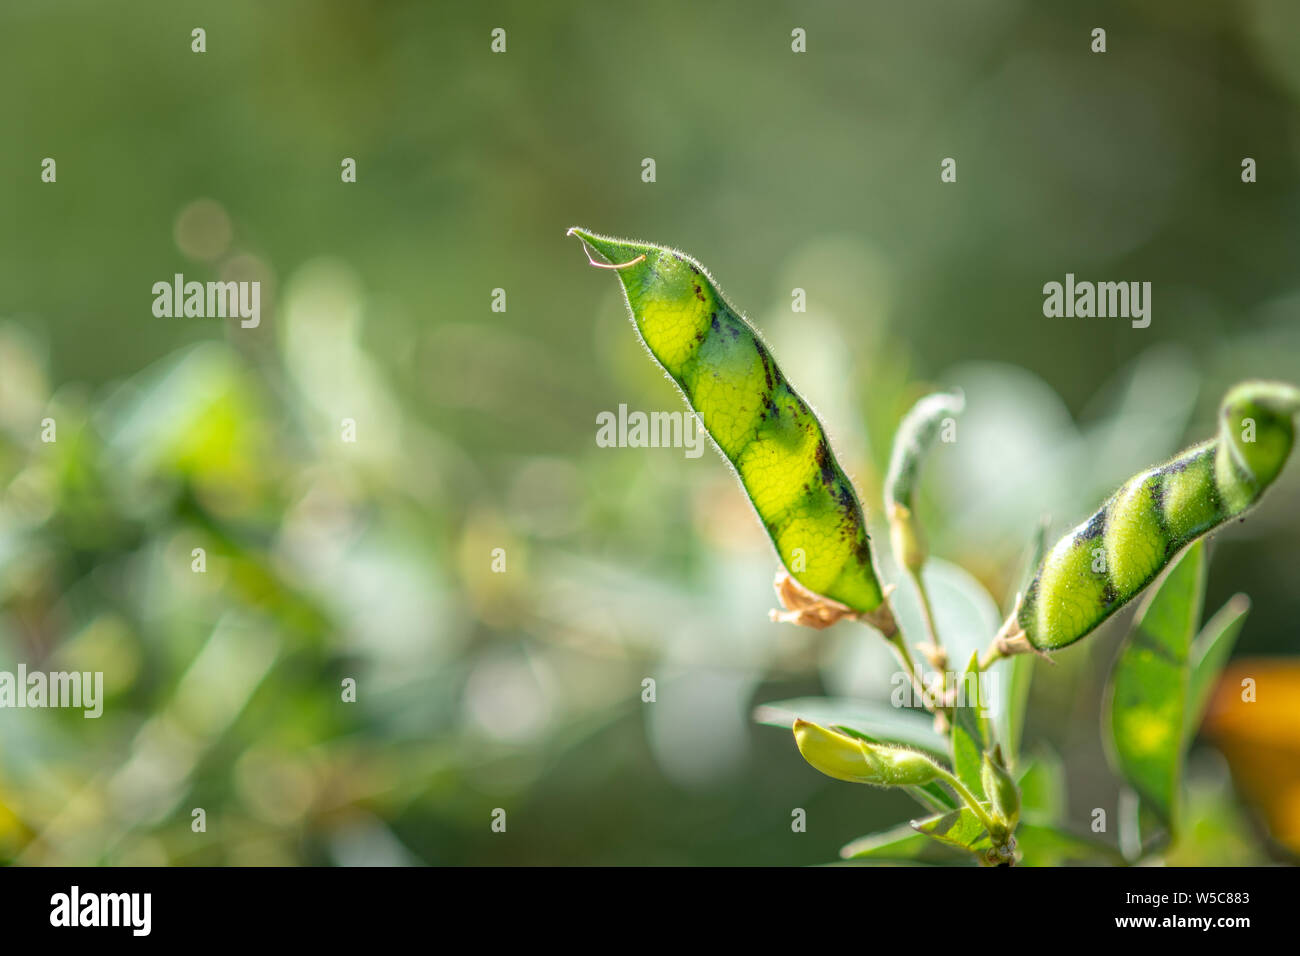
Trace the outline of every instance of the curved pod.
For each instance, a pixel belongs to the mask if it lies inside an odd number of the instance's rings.
[[[1165,463],[1133,477],[1094,514],[1059,541],[1040,564],[1018,613],[1018,623],[1031,644],[1040,649],[1061,648],[1083,637],[1136,596],[1192,541],[1252,508],[1283,468],[1295,440],[1294,416],[1300,411],[1300,390],[1285,383],[1250,381],[1232,387],[1220,406],[1219,434],[1213,439],[1191,447]]]
[[[644,344],[676,384],[724,457],[731,463],[788,573],[809,591],[845,605],[854,612],[868,614],[883,605],[883,594],[874,569],[862,507],[851,483],[835,459],[821,423],[802,397],[790,386],[754,328],[726,300],[701,264],[677,251],[649,244],[601,237],[577,228],[569,230],[607,260],[622,284],[635,326]]]

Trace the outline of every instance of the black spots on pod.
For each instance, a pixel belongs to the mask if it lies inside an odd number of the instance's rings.
[[[1102,537],[1106,531],[1107,521],[1107,508],[1103,508],[1092,516],[1087,525],[1078,532],[1077,541],[1090,541]]]
[[[821,483],[834,499],[846,520],[840,525],[840,537],[846,539],[852,535],[861,524],[858,517],[860,508],[855,495],[844,477],[838,472],[833,455],[826,439],[823,435],[818,442],[814,455]],[[795,414],[794,407],[790,406],[791,413]],[[801,400],[799,404],[806,409]]]
[[[719,447],[734,469],[790,577],[808,593],[841,603],[891,635],[896,629],[888,613],[867,542],[864,517],[855,492],[826,442],[822,424],[787,382],[758,333],[726,299],[703,267],[667,247],[602,237],[577,228],[573,232],[616,267],[638,331],[658,364],[676,381],[702,420],[724,430]],[[791,555],[810,555],[791,568]],[[647,264],[635,270],[628,268],[639,261]]]
[[[848,515],[853,508],[854,502],[854,497],[852,493],[843,481],[837,481],[834,487],[834,494],[841,508]]]
[[[1165,477],[1169,472],[1163,467],[1153,474],[1148,485],[1148,490],[1155,513],[1162,529],[1168,538],[1165,515],[1166,495],[1166,487]]]
[[[1166,486],[1163,475],[1157,475],[1151,480],[1146,489],[1159,533],[1164,542],[1164,554],[1167,561],[1179,548],[1173,537],[1168,521],[1168,517],[1165,510]]]
[[[755,336],[753,340],[756,351],[763,368],[766,388],[762,398],[762,409],[760,416],[762,420],[775,419],[779,417],[780,411],[774,399],[775,392],[778,379],[774,363],[763,344]],[[731,330],[733,334],[738,330],[732,325]]]
[[[1049,650],[1065,647],[1090,633],[1112,613],[1142,592],[1182,549],[1232,518],[1242,519],[1284,467],[1294,442],[1294,417],[1300,413],[1300,389],[1286,383],[1251,381],[1232,386],[1219,408],[1220,429],[1217,437],[1191,448],[1131,480],[1095,514],[1045,554],[1025,597],[1017,621],[1032,647]],[[1104,570],[1094,570],[1093,555],[1104,541],[1107,560]],[[1250,421],[1249,437],[1237,431]]]
[[[678,262],[687,266],[694,275],[699,276],[703,275],[700,268],[693,262],[681,253],[674,251],[667,250],[672,258]],[[695,291],[699,292],[699,287],[697,286]]]
[[[1156,475],[1163,477],[1165,475],[1181,473],[1187,469],[1192,462],[1196,460],[1197,455],[1183,455],[1170,461],[1156,471]]]
[[[761,363],[763,367],[769,399],[775,387],[773,363],[762,343],[755,338],[755,347]]]
[[[818,443],[815,453],[815,459],[823,484],[829,488],[833,488],[836,478],[830,448],[824,437]]]

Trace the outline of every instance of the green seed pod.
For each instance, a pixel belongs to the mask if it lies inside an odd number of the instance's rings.
[[[957,393],[933,393],[918,401],[901,421],[895,437],[884,489],[885,508],[891,531],[891,541],[895,558],[908,570],[919,571],[928,555],[921,527],[914,515],[914,500],[921,461],[939,435],[945,421],[961,413],[964,408],[964,395]]]
[[[939,778],[940,770],[931,758],[919,752],[896,746],[875,744],[828,729],[807,721],[796,719],[793,730],[797,745],[804,759],[817,770],[836,779],[879,786],[923,786]]]
[[[867,615],[882,607],[883,594],[875,572],[863,512],[855,490],[837,462],[818,418],[783,376],[755,329],[727,301],[701,264],[676,251],[644,243],[604,238],[576,228],[569,230],[607,259],[617,274],[642,341],[679,388],[720,451],[733,466],[784,567],[806,590],[840,603],[856,614]]]
[[[981,782],[985,793],[990,800],[995,817],[1007,826],[1008,830],[1013,830],[1018,822],[1020,809],[1020,794],[1015,782],[1006,769],[992,759],[989,753],[984,752],[981,770]]]
[[[1032,647],[1047,650],[1063,647],[1082,638],[1140,593],[1186,545],[1253,506],[1283,468],[1294,442],[1294,418],[1300,410],[1300,389],[1284,383],[1249,381],[1230,388],[1221,404],[1218,437],[1190,448],[1168,462],[1133,477],[1092,516],[1055,544],[1039,567],[1021,605],[1016,621]]]

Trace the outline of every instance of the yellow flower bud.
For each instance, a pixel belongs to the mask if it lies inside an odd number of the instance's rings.
[[[797,718],[793,730],[797,745],[804,759],[817,770],[836,779],[880,786],[920,786],[937,779],[940,773],[936,764],[926,755],[903,747],[870,743]]]

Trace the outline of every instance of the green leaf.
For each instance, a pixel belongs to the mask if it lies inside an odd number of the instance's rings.
[[[1006,666],[1006,687],[1003,695],[1005,704],[996,709],[995,725],[1008,767],[1014,769],[1019,760],[1025,718],[1036,657],[1030,653],[1015,656]],[[1019,579],[1018,595],[1023,595],[1032,582],[1033,576],[1045,553],[1049,521],[1042,518],[1027,550]],[[1014,612],[1015,596],[1009,600],[1006,612],[1008,616]]]
[[[1019,760],[1025,718],[1036,657],[1031,654],[1021,654],[1002,664],[1006,678],[1006,687],[1002,695],[1005,701],[1004,706],[994,709],[998,738],[1009,766],[1014,768]]]
[[[1058,866],[1070,861],[1083,863],[1122,866],[1128,863],[1117,849],[1090,838],[1075,834],[1051,823],[1035,820],[1023,820],[1015,833],[1017,851],[1021,857],[1021,866]]]
[[[961,862],[966,859],[965,855],[919,832],[909,824],[903,824],[889,830],[863,837],[853,841],[842,848],[839,855],[844,859],[869,859],[945,863]]]
[[[1203,720],[1214,687],[1230,656],[1251,605],[1247,595],[1237,593],[1205,625],[1192,646],[1192,668],[1189,695],[1189,717],[1186,728],[1188,740],[1195,734]]]
[[[981,705],[979,690],[978,652],[974,652],[961,679],[957,700],[961,706],[954,706],[950,738],[954,771],[957,776],[981,802],[987,798],[981,778],[982,756],[986,745],[980,724],[979,712]]]
[[[993,845],[988,831],[969,807],[962,808],[921,820],[911,822],[911,826],[919,832],[944,844],[977,853],[990,849]]]
[[[875,743],[895,743],[914,747],[936,756],[945,756],[947,748],[944,739],[933,730],[933,717],[921,711],[896,708],[883,703],[835,698],[820,698],[812,697],[769,702],[755,708],[753,716],[756,722],[788,730],[796,718],[851,733]]]
[[[1175,828],[1189,717],[1192,642],[1201,618],[1206,576],[1205,546],[1200,540],[1186,549],[1145,603],[1111,671],[1106,712],[1109,718],[1108,751],[1113,765],[1172,832]]]
[[[1065,810],[1066,789],[1063,763],[1057,754],[1045,745],[1040,745],[1032,758],[1026,761],[1018,782],[1021,791],[1022,813],[1027,817],[1031,816],[1050,823],[1059,823]]]

